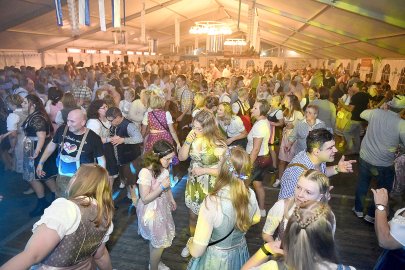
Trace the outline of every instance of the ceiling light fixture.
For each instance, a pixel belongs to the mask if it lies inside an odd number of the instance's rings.
[[[100,54],[110,54],[110,51],[108,50],[100,50]]]
[[[77,48],[66,48],[66,52],[69,53],[80,53],[83,51],[81,49]]]
[[[224,43],[224,45],[229,46],[246,46],[247,44],[246,40],[242,38],[234,38],[232,39],[226,39]]]
[[[84,51],[88,54],[96,54],[97,52],[97,50],[93,49],[87,49]]]
[[[195,23],[195,25],[190,28],[189,33],[192,34],[196,34],[215,35],[228,35],[232,34],[232,31],[230,27],[226,24],[221,22],[213,21],[199,21]]]

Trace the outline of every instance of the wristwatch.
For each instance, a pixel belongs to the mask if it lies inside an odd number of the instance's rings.
[[[381,211],[385,211],[386,210],[386,206],[381,204],[377,204],[375,205],[377,210]]]

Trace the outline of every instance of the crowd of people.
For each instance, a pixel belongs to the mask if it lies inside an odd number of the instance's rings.
[[[391,89],[388,83],[363,82],[355,72],[350,78],[340,66],[334,70],[320,69],[284,70],[276,66],[271,70],[249,68],[245,70],[211,63],[206,69],[192,62],[166,60],[130,63],[97,64],[89,67],[68,62],[63,67],[48,67],[37,70],[32,67],[6,67],[0,71],[1,159],[5,169],[20,173],[30,187],[24,194],[36,193],[37,203],[30,213],[31,217],[41,216],[24,251],[5,264],[0,269],[24,269],[35,264],[41,269],[96,269],[113,269],[105,244],[113,230],[112,219],[114,211],[112,188],[126,188],[128,197],[137,211],[138,233],[149,242],[149,270],[169,269],[161,260],[164,249],[170,247],[175,236],[175,224],[171,213],[178,207],[170,188],[180,178],[179,163],[188,165],[188,176],[185,191],[185,204],[189,210],[189,239],[179,255],[186,258],[192,256],[186,269],[355,269],[341,264],[334,243],[336,219],[328,203],[331,197],[330,177],[339,173],[353,173],[353,164],[358,163],[359,175],[352,212],[358,217],[375,224],[378,241],[386,250],[377,263],[380,268],[404,265],[404,210],[399,210],[389,224],[388,192],[402,196],[405,189],[404,161],[405,123],[405,94]],[[259,222],[262,217],[266,219],[262,236],[265,243],[250,259],[245,236],[250,227]],[[264,181],[268,174],[277,174],[272,187],[280,188],[278,201],[266,212]],[[373,189],[374,199],[364,216],[365,201],[372,177],[377,178],[377,189]],[[336,164],[337,147],[345,149]],[[7,198],[7,194],[1,194],[0,200]]]

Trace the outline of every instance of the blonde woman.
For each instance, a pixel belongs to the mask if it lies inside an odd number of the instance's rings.
[[[28,116],[28,103],[26,99],[17,94],[6,96],[6,102],[8,106],[12,111],[7,117],[6,124],[7,122],[7,130],[9,133],[10,148],[9,153],[13,153],[14,161],[14,170],[18,173],[23,173],[23,142],[25,134],[22,128],[22,124]]]
[[[277,161],[277,157],[274,144],[279,141],[281,132],[281,128],[284,124],[284,120],[282,108],[281,103],[281,95],[275,95],[273,96],[269,96],[268,101],[270,105],[270,109],[267,115],[267,119],[268,119],[270,124],[271,134],[269,142],[270,148],[270,153],[272,160],[273,168],[277,168],[278,163]],[[280,183],[280,181],[273,183],[273,187],[277,187]]]
[[[233,115],[231,105],[228,103],[224,102],[219,104],[217,112],[217,122],[220,129],[228,139],[226,141],[227,145],[238,145],[245,148],[247,143],[247,139],[246,138],[248,134],[246,131],[242,121],[239,116]]]
[[[181,149],[180,148],[180,143],[173,125],[174,122],[170,112],[164,110],[165,100],[164,95],[161,95],[153,93],[150,98],[150,107],[151,111],[145,113],[142,123],[142,133],[144,138],[147,133],[148,135],[145,140],[144,152],[149,152],[152,148],[155,142],[161,140],[165,140],[172,144],[177,143],[177,150]]]
[[[294,95],[286,95],[283,101],[284,105],[286,108],[284,112],[284,122],[285,126],[283,129],[282,138],[280,146],[279,157],[278,155],[279,161],[279,178],[280,180],[287,165],[292,159],[295,153],[296,143],[294,142],[291,146],[288,139],[293,130],[296,123],[304,118],[303,114],[301,110],[298,98]],[[278,180],[276,178],[276,183]]]
[[[356,269],[354,267],[342,265],[339,261],[333,235],[333,230],[334,216],[329,206],[323,202],[309,201],[301,205],[295,207],[286,228],[283,244],[283,251],[275,242],[270,242],[263,245],[249,260],[242,268],[242,270],[248,270],[269,269],[273,270],[282,269],[307,270],[307,269],[316,270],[327,269],[350,270]],[[282,260],[269,260],[269,255],[281,255]]]
[[[208,269],[212,270],[219,269],[240,269],[247,260],[249,255],[245,238],[245,235],[250,226],[260,221],[260,214],[258,205],[253,191],[249,187],[251,167],[250,157],[245,150],[239,147],[230,147],[225,153],[221,161],[218,178],[213,190],[205,199],[200,210],[195,235],[188,242],[189,249],[193,257],[189,263],[187,269],[189,270]]]
[[[194,118],[196,114],[200,111],[204,109],[207,109],[206,104],[207,104],[207,100],[206,95],[202,92],[197,92],[194,96],[194,109],[192,113],[192,117]]]
[[[60,198],[56,200],[46,209],[44,214],[39,221],[34,224],[33,233],[24,250],[1,267],[2,270],[13,270],[26,269],[35,264],[39,264],[37,269],[93,269],[108,270],[112,269],[109,253],[105,246],[113,229],[112,221],[114,208],[107,171],[99,165],[82,164],[74,176],[70,181],[68,191],[68,199]],[[92,237],[84,237],[85,234]]]
[[[190,236],[194,235],[195,228],[200,207],[205,197],[213,190],[218,172],[218,168],[219,160],[223,153],[226,147],[226,143],[215,122],[215,118],[212,112],[204,109],[195,116],[193,123],[193,128],[188,135],[182,147],[179,152],[179,160],[183,161],[190,157],[191,159],[189,170],[189,177],[187,181],[185,193],[185,201],[186,205],[189,209],[189,220]],[[188,257],[190,253],[186,246],[181,253],[182,257]]]
[[[147,111],[149,107],[151,92],[150,90],[143,89],[140,94],[140,98],[133,101],[129,109],[128,115],[128,119],[132,121],[140,130],[141,128],[141,124],[145,114]]]
[[[299,178],[297,185],[295,189],[294,197],[287,199],[277,201],[269,211],[267,217],[263,230],[262,235],[264,241],[267,242],[281,241],[283,239],[284,233],[288,220],[293,213],[294,208],[308,201],[320,201],[328,204],[330,197],[330,191],[333,187],[330,186],[329,179],[324,173],[311,169],[303,172]],[[336,223],[334,220],[333,225],[333,234],[335,231]]]

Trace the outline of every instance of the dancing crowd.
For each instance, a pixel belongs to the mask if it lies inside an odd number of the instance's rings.
[[[82,62],[36,69],[32,67],[6,67],[0,71],[1,158],[4,168],[21,174],[30,187],[24,194],[36,193],[37,203],[29,216],[41,218],[34,224],[33,233],[24,251],[8,261],[1,269],[65,269],[113,269],[106,244],[113,230],[114,201],[112,197],[113,188],[125,188],[131,205],[136,208],[139,235],[149,241],[149,270],[170,269],[161,260],[163,251],[171,246],[175,235],[175,225],[172,214],[178,206],[170,188],[182,178],[180,167],[188,167],[185,191],[185,204],[188,208],[189,238],[180,255],[185,258],[192,256],[186,269],[355,269],[341,263],[335,245],[336,218],[329,204],[332,187],[328,178],[340,173],[353,173],[353,166],[360,167],[352,213],[375,226],[377,238],[384,250],[374,269],[399,269],[405,265],[405,208],[399,209],[390,221],[393,211],[388,204],[388,195],[401,199],[405,189],[405,94],[392,89],[388,82],[379,83],[363,82],[356,73],[351,76],[340,66],[332,70],[308,67],[300,70],[286,70],[280,67],[239,69],[213,62],[206,68],[192,62],[166,60],[131,63],[96,64],[86,68]],[[266,219],[262,232],[264,245],[250,258],[245,236],[250,227],[260,222],[261,217]],[[266,195],[264,184],[269,174],[275,174],[274,188],[280,188],[277,202],[268,211],[264,208]],[[366,199],[372,177],[378,180],[365,216]],[[335,162],[338,149],[343,149],[343,155]],[[1,194],[0,201],[7,199],[7,194]]]

